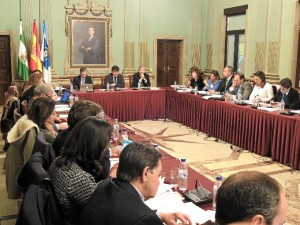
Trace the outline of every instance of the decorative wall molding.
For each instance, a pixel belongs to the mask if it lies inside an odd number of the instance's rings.
[[[207,44],[207,64],[206,68],[212,68],[212,59],[213,45],[211,44]]]
[[[266,53],[265,48],[265,43],[263,42],[257,42],[256,45],[255,63],[255,71],[263,71],[266,69],[264,68],[265,62],[265,58],[266,54],[264,53]]]
[[[269,73],[273,73],[278,74],[279,72],[279,54],[280,46],[279,42],[269,42],[268,45],[268,59],[267,57],[268,63],[268,71]]]
[[[197,66],[195,67],[201,68],[201,44],[199,43],[193,43],[192,46],[192,52],[191,50],[192,56],[192,66]]]

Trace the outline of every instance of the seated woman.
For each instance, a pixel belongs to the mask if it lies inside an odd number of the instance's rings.
[[[203,77],[202,79],[203,72],[201,71],[196,67],[192,67],[191,72],[191,78],[189,80],[187,87],[194,89],[197,85],[198,90],[202,90],[204,86]]]
[[[212,70],[210,75],[210,79],[208,81],[204,81],[205,85],[206,86],[202,89],[204,90],[208,90],[210,92],[212,91],[213,92],[218,89],[219,86],[221,82],[219,72],[215,70]]]
[[[48,143],[53,144],[54,140],[57,135],[57,133],[54,129],[53,125],[55,120],[57,116],[55,109],[55,101],[52,99],[48,97],[42,97],[33,101],[32,105],[29,110],[28,113],[28,118],[34,122],[39,127],[41,132],[45,133],[45,138]]]
[[[255,85],[253,89],[249,98],[250,101],[256,102],[261,100],[263,102],[269,102],[274,96],[272,85],[266,82],[266,79],[265,75],[262,71],[258,71],[254,73],[254,79]]]
[[[20,98],[20,102],[24,101],[22,100],[27,100],[28,103],[33,96],[33,93],[36,86],[40,84],[44,83],[43,78],[44,77],[42,72],[39,70],[37,70],[30,74],[29,81],[24,85],[24,89],[22,94]]]
[[[45,134],[46,141],[52,144],[56,135],[51,124],[53,124],[56,117],[55,106],[55,102],[50,98],[41,97],[43,98],[36,99],[33,103],[32,106],[26,115],[22,116],[12,128],[7,136],[7,140],[10,144],[7,152],[5,165],[6,169],[6,181],[8,194],[9,198],[14,199],[20,197],[20,191],[16,184],[16,177],[21,166],[26,163],[32,154],[33,148],[35,143],[35,139],[38,132],[41,131]]]
[[[109,143],[112,132],[112,128],[110,124],[105,121],[93,116],[91,116],[79,122],[71,131],[65,143],[60,156],[52,163],[48,171],[54,186],[55,193],[63,212],[65,223],[67,225],[77,224],[80,216],[87,202],[97,185],[95,178],[101,171],[101,166],[100,161]]]

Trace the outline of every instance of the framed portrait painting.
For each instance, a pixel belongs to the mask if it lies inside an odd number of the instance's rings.
[[[87,66],[91,68],[105,68],[109,67],[110,52],[109,51],[109,34],[110,18],[101,18],[79,17],[75,17],[69,16],[68,21],[69,50],[70,64],[70,68],[78,68],[83,66]]]

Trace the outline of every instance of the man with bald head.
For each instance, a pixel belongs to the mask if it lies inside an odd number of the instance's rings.
[[[288,205],[283,189],[279,183],[274,179],[266,174],[255,171],[244,171],[232,175],[227,178],[217,192],[216,203],[216,222],[220,225],[260,225],[258,224],[267,225],[280,225],[285,223]]]

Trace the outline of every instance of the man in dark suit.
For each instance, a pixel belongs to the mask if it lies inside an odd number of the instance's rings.
[[[298,91],[292,88],[292,82],[289,78],[285,78],[280,81],[280,88],[277,93],[273,99],[274,102],[281,102],[282,99],[284,99],[285,104],[285,108],[292,109],[298,109],[299,107],[299,95]]]
[[[119,67],[116,65],[114,65],[111,70],[112,72],[105,77],[104,86],[104,88],[123,88],[125,87],[125,83],[124,78],[122,74],[119,74]]]
[[[232,86],[233,74],[233,70],[232,66],[226,66],[223,71],[223,77],[224,75],[223,79],[222,79],[218,89],[216,90],[219,92],[224,92],[228,91],[228,89]]]
[[[133,76],[132,88],[133,87],[138,87],[139,82],[140,84],[140,86],[143,87],[150,87],[151,85],[150,80],[150,76],[146,73],[145,72],[145,68],[144,66],[140,66],[139,68],[139,72],[135,73]]]
[[[251,93],[253,89],[253,88],[250,82],[246,81],[245,82],[245,77],[243,73],[238,73],[233,76],[233,82],[231,87],[234,89],[232,90],[229,89],[229,94],[235,95],[238,97],[239,93],[241,96],[241,100],[248,100]]]
[[[148,145],[134,142],[126,146],[121,153],[117,173],[117,178],[113,179],[109,178],[100,182],[88,202],[81,216],[79,224],[86,224],[87,220],[89,225],[98,225],[99,223],[109,225],[152,225],[177,224],[177,218],[184,224],[192,224],[188,216],[181,213],[157,213],[149,208],[143,201],[154,197],[157,191],[159,183],[159,177],[162,171],[162,167],[160,159],[162,155],[152,147]]]
[[[91,77],[87,75],[87,71],[86,67],[81,67],[80,70],[80,75],[74,78],[73,81],[73,86],[75,90],[78,89],[80,89],[80,85],[83,84],[93,84],[92,78]]]
[[[89,37],[85,39],[84,40],[81,45],[79,51],[83,53],[84,53],[83,64],[98,64],[97,60],[99,45],[99,41],[94,35],[95,32],[93,27],[89,27],[88,30]]]

